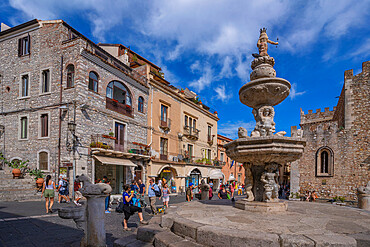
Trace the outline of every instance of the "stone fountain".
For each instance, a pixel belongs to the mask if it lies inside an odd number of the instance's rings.
[[[58,212],[59,217],[66,219],[72,219],[75,221],[77,228],[84,231],[84,236],[81,241],[80,246],[83,247],[87,246],[96,247],[106,247],[106,235],[104,219],[105,215],[105,198],[111,193],[112,189],[110,185],[104,183],[92,184],[89,178],[82,174],[75,180],[78,182],[82,182],[83,186],[79,190],[85,198],[87,198],[86,208],[84,207],[67,207],[59,209]]]
[[[239,138],[225,145],[227,155],[232,159],[243,164],[246,174],[251,174],[251,181],[245,181],[251,184],[251,189],[248,198],[236,202],[235,207],[242,209],[254,211],[285,211],[287,208],[287,204],[279,201],[278,196],[279,185],[277,180],[278,176],[278,168],[282,165],[296,160],[301,157],[306,141],[299,137],[285,137],[286,131],[275,133],[274,110],[274,106],[279,104],[289,95],[291,86],[287,80],[276,77],[276,72],[273,67],[275,63],[274,58],[269,56],[267,52],[267,43],[278,45],[278,43],[269,40],[265,28],[260,30],[260,35],[257,45],[260,54],[252,54],[255,59],[251,63],[252,71],[250,75],[250,81],[241,87],[239,94],[240,101],[251,108],[256,122],[256,126],[249,136],[244,128],[240,127],[237,134]]]

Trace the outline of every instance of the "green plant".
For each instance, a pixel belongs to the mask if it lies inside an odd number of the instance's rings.
[[[113,137],[114,135],[115,134],[111,131],[110,133],[109,131],[109,136]]]
[[[341,196],[336,196],[332,199],[337,202],[339,201],[343,203],[344,203],[345,199],[345,197]]]
[[[36,169],[31,170],[29,173],[32,177],[33,175],[36,181],[38,178],[43,178],[44,176],[44,172],[40,171],[42,170]]]
[[[2,160],[4,164],[6,164],[10,167],[14,169],[23,169],[25,172],[28,168],[28,164],[29,160],[23,161],[15,159],[11,161],[9,161],[4,157],[2,153],[0,153],[0,160]]]
[[[135,53],[132,58],[133,61],[136,62],[138,61],[138,59]]]

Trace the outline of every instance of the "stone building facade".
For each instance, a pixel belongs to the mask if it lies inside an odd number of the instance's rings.
[[[147,79],[85,37],[62,20],[48,21],[33,20],[20,25],[0,32],[0,44],[1,106],[0,125],[4,126],[4,135],[0,142],[1,151],[7,159],[29,160],[30,167],[39,169],[54,176],[64,175],[72,178],[72,163],[76,162],[76,174],[87,174],[94,180],[98,180],[105,176],[109,176],[114,192],[121,193],[122,185],[135,177],[136,171],[141,175],[150,158],[144,147],[147,139],[147,104],[149,97],[149,87]],[[68,127],[75,126],[75,139]],[[76,151],[73,157],[73,139],[75,143]]]
[[[344,74],[344,84],[336,107],[331,112],[328,107],[323,111],[317,109],[315,113],[310,109],[306,115],[301,109],[301,130],[292,127],[292,136],[301,135],[303,130],[303,137],[307,140],[307,144],[300,160],[291,164],[291,192],[318,191],[319,197],[326,198],[332,198],[336,196],[343,196],[349,200],[356,200],[356,189],[360,186],[364,186],[370,179],[369,173],[370,169],[370,127],[369,123],[370,119],[370,115],[368,109],[370,109],[370,61],[362,63],[362,72],[353,76],[353,70],[347,70]]]
[[[147,78],[149,83],[148,120],[147,143],[151,153],[151,161],[148,166],[147,173],[148,178],[154,178],[157,180],[164,178],[173,192],[184,192],[189,183],[192,182],[196,185],[200,183],[201,179],[206,179],[207,182],[212,181],[217,184],[220,182],[221,167],[217,159],[217,145],[216,141],[217,131],[217,122],[219,119],[216,112],[212,110],[201,102],[196,94],[188,89],[179,89],[170,84],[164,77],[161,68],[121,44],[100,44],[98,45],[117,58],[126,62],[139,73]]]

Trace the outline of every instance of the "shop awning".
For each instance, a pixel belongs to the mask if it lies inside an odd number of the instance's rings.
[[[223,174],[221,170],[211,170],[209,177],[211,179],[223,179]]]
[[[137,165],[132,162],[132,161],[128,159],[112,158],[114,157],[99,156],[93,155],[94,158],[102,163],[102,164],[107,165],[119,165],[124,166],[137,167]]]

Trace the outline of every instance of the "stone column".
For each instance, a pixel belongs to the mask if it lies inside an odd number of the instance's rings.
[[[105,199],[108,195],[83,195],[87,198],[86,215],[86,222],[85,241],[87,246],[102,247],[106,247],[106,242],[105,219]]]

